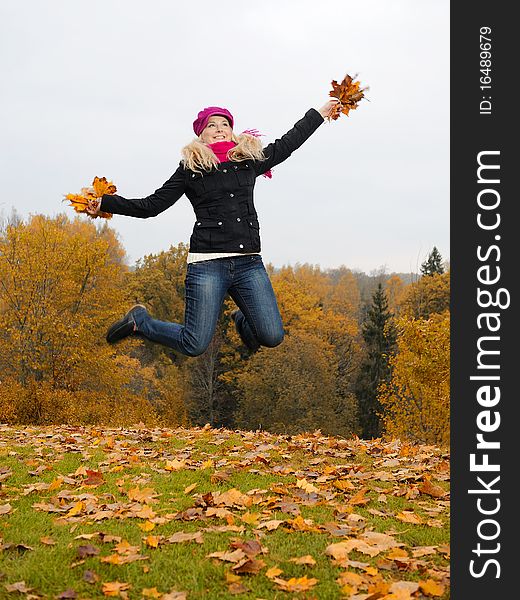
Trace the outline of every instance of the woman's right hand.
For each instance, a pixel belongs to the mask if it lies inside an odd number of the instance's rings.
[[[87,202],[86,212],[91,215],[95,215],[99,214],[99,210],[101,205],[101,198],[98,198],[94,199],[89,199]]]

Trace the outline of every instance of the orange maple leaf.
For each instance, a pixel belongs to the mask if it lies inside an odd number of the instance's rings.
[[[360,81],[353,81],[357,74],[354,78],[347,74],[346,74],[340,84],[334,79],[331,83],[333,89],[329,93],[330,96],[339,99],[341,104],[338,104],[332,111],[328,118],[330,120],[335,120],[339,118],[340,114],[344,114],[348,116],[350,110],[356,109],[359,102],[365,97],[364,93],[368,88],[360,88]]]

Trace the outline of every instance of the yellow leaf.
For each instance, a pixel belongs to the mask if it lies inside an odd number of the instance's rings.
[[[396,515],[396,518],[406,523],[415,524],[423,524],[423,520],[416,514],[412,511],[402,511]]]
[[[58,489],[61,485],[63,481],[63,478],[61,477],[57,477],[59,478],[54,479],[49,486],[48,490],[51,491]]]
[[[155,536],[149,535],[144,538],[144,540],[145,544],[149,546],[149,547],[156,548],[159,546],[160,538],[159,536]]]
[[[151,488],[145,488],[141,489],[137,487],[128,490],[128,495],[129,499],[138,502],[143,502],[147,504],[157,501],[154,499],[157,495],[155,491]]]
[[[138,524],[138,525],[141,530],[145,532],[148,532],[154,529],[156,524],[148,520],[141,524],[142,523]]]
[[[304,478],[302,479],[298,479],[296,485],[297,487],[302,489],[308,493],[314,493],[319,491],[319,488],[318,488]]]
[[[80,501],[78,501],[68,512],[66,516],[71,517],[69,516],[74,516],[79,514],[84,510],[86,506],[84,502]]]
[[[273,581],[283,590],[289,592],[299,592],[306,591],[313,587],[319,581],[315,578],[308,578],[306,576],[299,578],[291,578],[287,581],[279,578],[274,578]]]
[[[355,489],[355,487],[349,480],[345,479],[340,479],[342,480],[337,480],[333,482],[334,487],[343,491]]]
[[[146,588],[141,591],[141,595],[146,598],[154,598],[159,599],[163,597],[163,594],[158,591],[156,587],[152,588]]]
[[[197,487],[198,483],[193,483],[185,488],[184,491],[185,494],[189,494],[192,491]]]
[[[399,558],[408,558],[408,553],[404,550],[400,548],[396,547],[395,547],[390,550],[386,556],[386,557],[390,559]]]
[[[269,579],[272,579],[283,573],[283,570],[282,570],[276,566],[275,566],[268,569],[265,574]]]
[[[419,581],[419,585],[422,592],[429,596],[441,596],[444,594],[445,588],[441,583],[436,582],[432,579],[427,579],[429,580],[423,581],[424,580]]]
[[[248,512],[241,516],[241,520],[246,523],[253,526],[257,525],[261,516],[261,513],[252,513]]]

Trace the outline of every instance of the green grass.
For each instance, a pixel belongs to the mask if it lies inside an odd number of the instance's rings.
[[[158,494],[156,503],[150,505],[158,515],[174,514],[193,507],[201,494],[221,492],[234,488],[244,493],[253,489],[267,490],[265,498],[282,496],[271,491],[272,486],[289,490],[288,500],[297,504],[303,519],[311,519],[315,525],[336,522],[339,527],[346,522],[337,519],[336,513],[345,509],[352,494],[363,486],[367,487],[368,504],[350,506],[348,510],[362,517],[360,529],[390,533],[410,551],[414,546],[441,546],[449,544],[449,510],[444,510],[434,517],[442,522],[442,528],[404,523],[394,517],[402,510],[414,510],[425,522],[432,518],[425,509],[437,506],[436,500],[424,495],[411,500],[392,494],[400,483],[350,477],[357,489],[343,493],[331,487],[331,482],[316,484],[322,490],[334,490],[338,496],[327,501],[320,495],[305,504],[300,504],[294,472],[322,474],[324,468],[339,465],[355,466],[361,473],[388,470],[373,464],[381,458],[371,455],[353,441],[351,457],[337,456],[329,452],[310,452],[305,441],[286,440],[262,433],[257,439],[237,432],[193,430],[177,430],[173,436],[162,438],[156,430],[105,431],[81,429],[82,437],[75,445],[82,452],[73,452],[55,438],[38,438],[37,431],[58,433],[60,428],[30,429],[32,435],[22,436],[23,430],[3,428],[1,432],[0,456],[3,467],[13,470],[0,489],[0,506],[9,503],[14,507],[10,513],[0,516],[1,544],[24,544],[34,549],[26,550],[9,547],[0,552],[0,598],[16,597],[6,592],[5,585],[23,580],[43,598],[54,598],[69,588],[76,590],[78,599],[103,598],[101,582],[119,581],[131,583],[128,600],[139,600],[143,589],[156,587],[163,594],[173,589],[187,592],[189,599],[224,599],[237,597],[228,591],[225,576],[233,565],[206,557],[212,552],[229,550],[232,538],[259,540],[269,551],[255,558],[265,560],[266,568],[277,566],[283,570],[281,578],[315,577],[319,582],[307,592],[296,594],[281,591],[265,574],[265,568],[255,575],[245,575],[240,579],[250,591],[237,596],[244,599],[271,598],[340,598],[336,577],[346,569],[337,566],[325,552],[326,546],[352,537],[334,537],[323,531],[293,531],[282,526],[273,531],[254,530],[254,526],[240,522],[245,508],[229,507],[236,525],[245,525],[245,532],[203,532],[204,544],[189,542],[149,548],[142,542],[147,535],[170,536],[177,531],[195,532],[212,525],[226,525],[226,520],[215,518],[203,520],[169,520],[146,534],[137,526],[145,520],[134,518],[94,521],[81,513],[78,522],[56,522],[61,514],[36,511],[32,504],[52,502],[64,489],[76,494],[92,494],[102,501],[129,504],[128,489],[150,487]],[[114,553],[114,543],[103,543],[97,536],[91,540],[75,539],[76,535],[99,532],[120,537],[136,547],[149,559],[122,565],[102,563],[100,558]],[[62,476],[71,477],[79,467],[104,471],[105,483],[96,487],[85,488],[63,482],[56,490],[41,490],[23,496],[24,486],[43,482],[49,484]],[[385,551],[374,558],[353,550],[348,557],[374,566],[383,578],[390,581],[428,579],[427,575],[418,569],[402,570],[395,566],[379,569],[386,556]],[[254,504],[246,510],[261,513],[261,519],[293,519],[294,515]],[[421,557],[428,567],[444,572],[449,564],[442,553]],[[178,457],[187,459],[187,468],[171,472],[162,472],[167,461]],[[100,549],[99,555],[80,559],[77,548],[88,543]],[[269,460],[269,464],[254,460],[255,446],[271,442],[276,447],[256,452]],[[310,554],[317,561],[314,566],[293,564],[289,559]],[[82,576],[86,570],[94,571],[100,578],[96,584],[85,583]],[[226,481],[211,480],[215,472],[227,470],[230,475]],[[289,475],[270,471],[276,465],[291,468]],[[37,475],[30,475],[38,467],[33,461],[51,467]],[[48,547],[39,540],[50,536],[57,544]],[[433,456],[427,471],[434,473],[437,458]],[[387,503],[377,501],[381,490],[385,490]],[[183,493],[186,487],[194,483],[198,486],[188,494]],[[389,514],[384,517],[370,513],[371,508]],[[202,463],[211,458],[214,466],[201,468]],[[398,468],[411,468],[404,459]],[[305,477],[311,483],[316,482],[312,474]],[[446,481],[435,482],[448,490]],[[143,454],[145,449],[153,454],[150,459]],[[220,467],[214,465],[219,461],[228,461]],[[324,459],[320,464],[314,464],[316,458]],[[363,569],[350,568],[362,575]]]

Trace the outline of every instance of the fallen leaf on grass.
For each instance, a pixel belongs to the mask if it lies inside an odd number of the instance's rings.
[[[45,545],[50,545],[48,546],[56,545],[57,543],[54,539],[49,536],[44,536],[40,538],[40,542]]]
[[[57,600],[76,600],[77,596],[77,592],[73,589],[70,588],[62,592],[57,596]]]
[[[105,483],[104,477],[102,472],[93,470],[86,469],[86,473],[87,477],[82,483],[88,486],[97,486]]]
[[[156,587],[152,587],[154,588],[146,588],[142,589],[141,594],[144,598],[151,598],[160,599],[164,596],[163,595],[162,593],[158,591]]]
[[[145,488],[141,489],[137,487],[131,489],[127,492],[129,499],[136,502],[148,504],[157,502],[156,498],[158,494],[151,488]]]
[[[307,555],[296,558],[292,558],[288,561],[297,564],[313,566],[317,564],[314,558],[310,555]]]
[[[426,555],[435,554],[437,551],[437,546],[417,546],[419,547],[414,547],[412,550],[412,554],[414,558],[418,558]]]
[[[419,581],[419,587],[423,593],[429,596],[443,596],[445,589],[443,585],[437,582],[432,579],[427,579],[429,580],[423,581],[424,580]]]
[[[241,520],[246,523],[254,526],[258,525],[261,515],[261,513],[251,513],[248,511],[241,516]]]
[[[90,544],[86,544],[88,545],[82,545],[77,548],[77,554],[80,559],[87,558],[85,557],[95,556],[99,554],[100,552],[99,548],[96,547]]]
[[[3,515],[11,513],[12,509],[12,506],[8,503],[6,504],[0,505],[0,515]]]
[[[348,504],[353,505],[363,505],[367,504],[370,500],[369,498],[365,498],[365,496],[366,492],[370,490],[369,489],[365,487],[366,488],[362,488],[354,495],[348,500]]]
[[[288,592],[300,592],[307,591],[317,584],[318,580],[315,578],[308,578],[306,576],[299,578],[293,578],[286,580],[279,578],[273,578],[272,581],[276,583],[279,587],[281,589]]]
[[[155,536],[149,535],[144,538],[144,543],[148,546],[152,548],[158,548],[159,544],[161,540],[162,536]]]
[[[185,592],[171,591],[170,592],[163,595],[161,600],[187,600],[187,593]]]
[[[186,533],[182,532],[177,532],[165,540],[168,543],[179,543],[193,541],[202,545],[203,541],[203,535],[200,531],[193,533]]]
[[[297,479],[296,487],[300,488],[309,493],[317,492],[321,491],[318,488],[304,478],[302,479]]]
[[[143,523],[139,523],[138,525],[141,530],[145,532],[148,532],[154,529],[156,524],[148,520]]]
[[[395,516],[395,518],[403,522],[413,524],[423,524],[423,521],[420,516],[419,516],[412,511],[402,511]]]
[[[113,582],[104,582],[102,585],[102,591],[105,596],[116,596],[120,595],[120,592],[129,590],[132,586],[130,584],[122,582],[115,581]]]
[[[391,584],[390,588],[390,592],[395,594],[401,591],[405,591],[409,594],[415,593],[419,588],[419,583],[410,581],[398,581]]]
[[[344,586],[346,585],[357,588],[365,582],[365,579],[357,573],[349,571],[345,571],[339,575],[336,581],[339,585]]]
[[[90,570],[85,570],[84,574],[83,575],[83,581],[90,584],[94,584],[98,582],[99,580],[99,575],[96,573]]]
[[[178,461],[180,460],[175,459],[173,460],[167,460],[164,469],[171,472],[176,471],[178,471],[186,467],[186,461],[184,460]]]
[[[355,489],[355,487],[349,480],[345,479],[340,479],[342,480],[337,480],[333,482],[333,486],[338,489],[342,491],[345,491]]]
[[[240,548],[232,552],[228,551],[222,551],[214,552],[206,556],[209,558],[217,558],[218,560],[235,563],[245,558],[246,554]]]
[[[245,558],[231,567],[233,571],[237,573],[244,574],[258,574],[260,570],[266,566],[266,562],[260,559]]]
[[[269,579],[273,579],[277,577],[284,572],[284,571],[276,566],[275,566],[268,569],[265,574]]]
[[[79,514],[85,510],[86,506],[86,504],[82,501],[78,501],[66,514],[67,517],[75,516]]]
[[[423,494],[429,495],[435,498],[441,498],[446,495],[446,491],[443,488],[432,483],[430,477],[425,474],[423,478],[423,483],[418,487],[419,491]]]
[[[28,593],[34,589],[32,588],[27,586],[25,582],[26,581],[21,581],[11,584],[5,584],[5,588],[9,593],[16,592],[24,593]]]
[[[276,530],[279,526],[285,522],[284,520],[276,520],[272,519],[274,520],[265,521],[260,523],[256,528],[259,529],[265,528],[269,531],[271,531]]]
[[[231,573],[227,572],[226,575],[226,583],[228,587],[229,592],[234,595],[247,593],[249,590],[242,582],[241,576]]]

